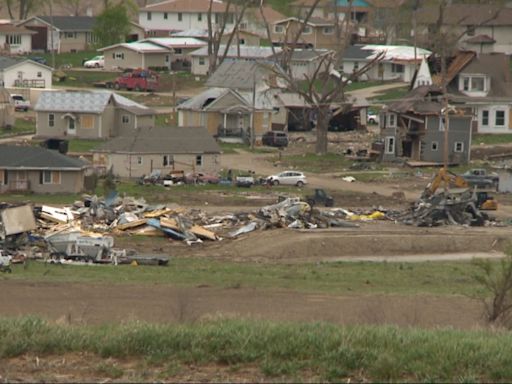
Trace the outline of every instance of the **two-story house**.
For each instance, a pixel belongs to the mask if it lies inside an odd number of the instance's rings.
[[[149,37],[164,36],[169,36],[170,32],[193,29],[208,29],[208,13],[211,2],[212,23],[216,25],[223,24],[223,19],[226,15],[226,26],[231,27],[235,24],[235,16],[236,6],[230,6],[230,12],[226,13],[227,4],[221,1],[199,0],[170,0],[148,5],[139,10],[139,24],[145,28]]]
[[[17,26],[10,24],[0,24],[0,51],[3,54],[13,55],[18,54],[23,54],[31,51],[32,47],[32,37],[36,32],[30,30],[26,28]]]
[[[445,144],[448,146],[448,163],[453,164],[466,164],[470,161],[471,149],[471,122],[472,118],[471,114],[466,114],[465,108],[451,108],[448,123],[448,143],[445,142],[445,130],[446,124],[442,110],[442,93],[439,87],[426,85],[417,87],[407,94],[402,100],[391,103],[382,111],[379,122],[381,137],[384,142],[383,161],[394,161],[398,159],[404,159],[414,162],[420,162],[432,164],[443,164]]]
[[[465,51],[458,54],[450,65],[447,72],[448,88],[448,95],[451,103],[464,106],[473,116],[473,129],[479,133],[512,133],[512,84],[509,67],[510,63],[509,57],[502,53],[480,54]],[[434,78],[434,83],[440,84],[440,75]]]
[[[155,123],[155,111],[143,105],[112,92],[104,91],[89,92],[85,91],[57,91],[53,92],[42,92],[34,109],[36,113],[36,136],[43,138],[73,138],[104,139],[125,134],[138,127],[153,127]]]
[[[305,20],[294,17],[276,21],[272,26],[271,31],[271,38],[273,46],[281,46],[295,44],[295,48],[336,49],[339,45],[339,40],[336,35],[336,24],[334,21],[316,17],[312,17],[308,20],[296,42],[296,37],[304,24]]]
[[[459,48],[474,51],[481,53],[499,52],[508,54],[512,54],[512,8],[495,4],[484,3],[480,4],[453,4],[444,8],[443,19],[443,28],[452,35],[459,38],[458,42]],[[439,17],[439,6],[427,5],[419,9],[417,13],[417,33],[419,37],[423,36],[424,40],[428,42],[432,32],[435,30],[437,21]]]

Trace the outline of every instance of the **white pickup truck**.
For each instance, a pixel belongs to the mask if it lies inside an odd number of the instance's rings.
[[[17,94],[11,94],[10,97],[11,103],[14,107],[15,111],[23,111],[27,112],[30,107],[30,101],[25,99],[23,95]]]

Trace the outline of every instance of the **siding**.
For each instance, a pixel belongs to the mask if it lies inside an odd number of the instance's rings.
[[[26,171],[26,179],[29,183],[29,190],[35,193],[47,193],[51,194],[56,193],[78,193],[83,191],[84,183],[84,171],[60,171],[60,184],[40,184],[40,170]],[[8,181],[15,180],[16,171],[8,171]],[[0,193],[8,192],[8,187],[4,185],[0,185]]]
[[[52,72],[51,70],[33,63],[26,62],[6,69],[2,74],[5,87],[15,87],[15,81],[21,77],[21,79],[30,80],[44,81],[45,88],[52,88]],[[41,77],[37,77],[40,72]]]

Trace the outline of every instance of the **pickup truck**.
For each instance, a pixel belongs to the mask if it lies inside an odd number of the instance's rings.
[[[27,112],[30,107],[30,101],[25,99],[22,95],[16,94],[11,94],[10,97],[11,104],[14,106],[15,111],[23,111]]]
[[[461,175],[462,178],[471,186],[475,186],[478,188],[490,188],[497,189],[499,184],[499,175],[494,172],[489,172],[485,169],[471,169]]]

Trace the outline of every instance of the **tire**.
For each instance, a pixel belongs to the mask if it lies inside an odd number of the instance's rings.
[[[94,65],[95,68],[99,68],[100,67],[99,63],[97,63]]]
[[[272,180],[271,183],[273,186],[278,186],[279,185],[279,181],[277,180]]]
[[[305,185],[304,184],[302,181],[298,181],[296,184],[297,187],[301,188]]]

